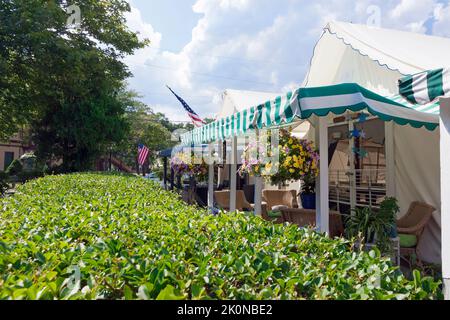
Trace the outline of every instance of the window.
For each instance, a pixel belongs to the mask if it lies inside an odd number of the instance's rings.
[[[14,152],[5,152],[4,157],[4,171],[6,171],[6,170],[9,166],[14,160]]]

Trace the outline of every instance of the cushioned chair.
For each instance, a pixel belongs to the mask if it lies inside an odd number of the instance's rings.
[[[286,222],[298,225],[300,227],[316,227],[316,210],[304,209],[281,209],[283,221]],[[331,237],[339,237],[343,235],[344,229],[341,214],[336,211],[330,211],[329,222],[329,229]]]
[[[417,247],[424,230],[431,218],[433,213],[436,209],[431,205],[421,202],[415,201],[417,202],[412,202],[406,214],[397,221],[397,228],[400,240],[400,252],[401,258],[410,264],[410,260],[411,256],[415,256],[419,264],[421,263],[417,256]]]
[[[268,210],[272,210],[277,209],[274,207],[279,207],[283,206],[289,208],[298,208],[297,196],[297,192],[294,190],[263,190],[263,199],[267,204]]]
[[[221,209],[228,211],[230,202],[230,190],[225,190],[221,191],[214,191],[214,195],[216,203]],[[254,205],[249,203],[246,198],[244,192],[241,190],[236,190],[236,209],[240,211],[254,211]],[[267,215],[266,207],[265,203],[262,203],[262,216]]]

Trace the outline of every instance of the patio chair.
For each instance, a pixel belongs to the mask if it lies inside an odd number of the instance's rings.
[[[298,208],[297,196],[297,192],[294,190],[268,190],[266,189],[262,191],[264,200],[267,204],[268,210],[273,210],[278,209],[275,207],[281,207],[281,206],[289,208]]]
[[[433,206],[422,202],[414,201],[416,202],[412,202],[406,214],[397,221],[397,228],[400,240],[400,257],[411,266],[411,262],[410,258],[414,257],[419,265],[421,262],[418,258],[417,249],[420,239],[426,226],[432,217],[432,213],[436,210]]]
[[[286,222],[298,225],[300,227],[316,227],[316,210],[304,209],[288,208],[286,209],[281,209],[282,214],[284,223]],[[340,237],[344,234],[344,229],[341,215],[339,212],[330,210],[329,225],[330,237]]]
[[[214,191],[214,195],[216,203],[221,209],[228,211],[230,202],[230,190],[225,190],[221,191]],[[248,202],[245,196],[244,191],[240,190],[236,190],[236,209],[240,211],[254,211],[254,205]],[[266,207],[265,203],[262,203],[262,213],[263,217],[267,214]]]

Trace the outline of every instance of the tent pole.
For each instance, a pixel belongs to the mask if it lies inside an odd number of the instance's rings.
[[[385,122],[385,146],[386,168],[386,195],[389,197],[396,197],[396,193],[395,170],[395,155],[394,132],[394,125],[393,121],[389,122]]]
[[[214,207],[214,185],[215,165],[215,152],[214,148],[215,149],[213,144],[209,144],[208,151],[209,149],[209,156],[208,177],[208,208],[211,212],[212,211]],[[220,148],[220,141],[218,145]]]
[[[450,190],[450,98],[441,98],[440,103],[440,154],[441,176],[441,234],[442,273],[445,299],[450,301],[450,246],[446,245],[450,242],[450,196],[449,198]]]
[[[355,168],[355,155],[354,151],[355,145],[355,138],[352,136],[349,141],[349,164],[350,170],[349,174],[350,190],[350,205],[351,209],[355,209],[357,201],[356,192],[356,180],[357,171]],[[352,119],[350,118],[348,125],[349,129],[349,133],[350,132],[354,130],[354,123]],[[353,210],[352,213],[353,215]]]
[[[214,206],[214,164],[213,159],[211,159],[211,163],[208,166],[208,208],[211,212]]]
[[[235,212],[236,210],[236,195],[237,179],[236,175],[237,171],[237,137],[235,136],[233,137],[232,138],[231,151],[230,178],[230,212]]]
[[[262,216],[262,194],[263,178],[261,177],[255,177],[255,190],[254,203],[254,207],[255,215],[260,216]]]
[[[320,188],[320,180],[318,176],[316,179],[316,184],[315,188],[316,192],[316,229],[319,230],[320,228],[320,221],[319,217],[321,210],[320,211],[321,205],[321,200],[320,202],[321,197]],[[320,141],[319,119],[318,117],[314,127],[315,137],[315,143],[316,147],[319,145]],[[320,171],[320,166],[319,169]]]
[[[329,234],[329,172],[328,149],[328,121],[326,117],[319,117],[319,144],[320,162],[319,185],[319,201],[320,205],[316,212],[316,225],[318,229],[321,233]]]
[[[254,202],[254,214],[258,216],[262,216],[262,198],[263,178],[261,177],[255,177],[255,181]],[[259,135],[259,131],[257,128],[255,131],[257,145],[259,145],[260,138]]]

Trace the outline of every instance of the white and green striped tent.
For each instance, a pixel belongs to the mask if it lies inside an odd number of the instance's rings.
[[[410,75],[399,80],[399,91],[402,96],[411,103],[416,104],[429,104],[436,100],[442,96],[448,96],[450,93],[450,70],[443,68],[422,72],[412,75]]]
[[[400,125],[409,125],[416,128],[424,127],[429,130],[433,130],[439,125],[439,106],[435,102],[427,105],[413,105],[398,95],[390,98],[382,96],[353,83],[336,85],[310,88],[301,88],[256,106],[252,106],[248,108],[182,135],[181,140],[184,145],[199,144],[222,140],[236,136],[246,135],[249,130],[267,128],[273,128],[288,124],[300,119],[307,119],[314,115],[321,117],[331,113],[339,115],[349,111],[365,111],[385,121],[393,121]]]

